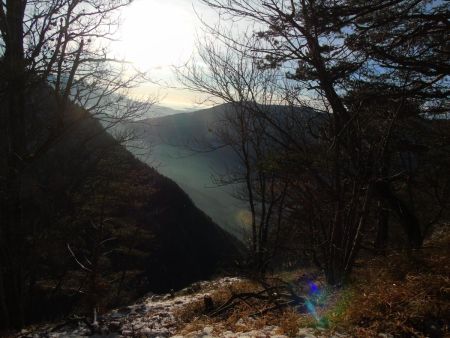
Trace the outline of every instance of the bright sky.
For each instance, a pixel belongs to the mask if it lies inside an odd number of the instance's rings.
[[[175,108],[185,108],[194,107],[200,98],[196,94],[176,89],[167,88],[163,85],[176,86],[176,81],[171,69],[171,65],[180,66],[187,62],[194,50],[194,44],[200,23],[193,8],[202,16],[213,16],[212,12],[200,4],[198,0],[135,0],[131,5],[124,9],[121,15],[122,23],[118,36],[119,42],[113,42],[112,51],[116,56],[125,58],[141,70],[148,71],[152,80],[159,82],[161,86],[149,83],[135,90],[133,94],[140,96],[146,96],[158,94],[162,97],[160,104]]]

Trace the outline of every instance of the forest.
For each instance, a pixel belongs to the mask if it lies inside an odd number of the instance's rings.
[[[214,108],[155,119],[145,118],[159,98],[134,99],[132,90],[152,80],[149,74],[108,53],[108,46],[120,24],[120,12],[134,0],[1,0],[0,7],[0,332],[12,336],[23,328],[75,316],[95,334],[108,335],[99,328],[111,310],[131,304],[150,292],[178,298],[177,292],[195,282],[227,276],[241,278],[236,284],[214,292],[176,312],[178,327],[161,336],[180,334],[180,323],[204,326],[205,335],[222,336],[215,328],[248,316],[281,328],[286,337],[299,336],[298,329],[309,324],[305,316],[328,337],[340,330],[354,337],[377,337],[379,333],[397,337],[444,337],[450,333],[450,269],[449,265],[450,221],[450,9],[447,2],[438,0],[198,0],[202,5],[218,15],[215,23],[198,16],[203,31],[196,40],[196,49],[187,63],[172,68],[180,87],[202,96]],[[182,188],[143,160],[139,152],[150,151],[156,138],[214,159],[223,170],[205,174],[215,186],[224,188],[246,211],[229,232]],[[122,336],[160,336],[150,332],[122,330]],[[187,160],[177,171],[189,171]]]

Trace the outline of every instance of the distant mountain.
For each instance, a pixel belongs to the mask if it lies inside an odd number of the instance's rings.
[[[187,142],[194,147],[193,140],[201,141],[206,138],[211,141],[214,137],[211,132],[215,124],[223,118],[223,114],[227,112],[231,107],[227,104],[215,106],[216,107],[190,112],[179,112],[175,114],[160,116],[156,115],[138,122],[133,128],[138,133],[144,133],[146,138],[155,142],[175,145],[180,146],[185,146]]]
[[[226,119],[225,115],[233,110],[232,104],[226,103],[211,108],[188,112],[179,113],[166,116],[153,116],[149,118],[138,121],[129,127],[140,136],[144,140],[159,144],[168,144],[182,148],[201,148],[203,144],[217,142],[216,137],[213,131],[222,125],[222,121]],[[310,108],[297,107],[293,109],[293,112],[310,125],[318,125],[320,120],[324,118],[324,115]],[[292,108],[285,106],[279,106],[273,105],[271,106],[261,107],[276,120],[280,121],[286,117],[288,113],[292,113]]]
[[[153,105],[150,110],[147,114],[147,118],[153,118],[166,116],[183,113],[181,112],[183,111],[159,105]]]
[[[196,111],[196,109],[190,108],[183,108],[178,109],[165,106],[156,104],[152,105],[149,111],[143,119],[154,118],[162,117],[167,116],[186,113],[190,113]]]
[[[211,217],[221,227],[237,236],[242,237],[242,221],[240,217],[247,209],[247,204],[232,197],[235,187],[231,186],[221,187],[214,186],[211,176],[215,174],[224,174],[228,167],[232,168],[239,165],[237,156],[228,148],[223,148],[210,152],[197,151],[205,148],[205,144],[217,142],[212,131],[214,126],[228,109],[228,105],[221,105],[215,107],[188,113],[182,113],[168,116],[151,118],[140,121],[129,126],[141,141],[143,147],[151,149],[149,154],[144,155],[139,151],[141,160],[157,167],[159,172],[174,180],[178,184],[187,192],[197,206]]]
[[[150,154],[139,156],[142,160],[158,167],[159,171],[179,184],[189,195],[198,207],[211,216],[213,220],[223,228],[242,238],[244,228],[245,218],[248,213],[248,206],[246,202],[231,197],[237,186],[216,186],[212,183],[211,176],[215,174],[224,174],[231,168],[236,169],[241,165],[235,153],[228,147],[218,149],[213,151],[203,152],[206,144],[213,145],[218,143],[213,130],[220,125],[226,113],[232,111],[232,104],[223,104],[210,108],[188,113],[184,113],[146,119],[133,124],[129,126],[141,141],[144,148],[151,149]],[[277,118],[283,118],[289,108],[284,106],[268,106],[267,110]],[[312,119],[318,115],[314,110],[303,108],[297,108],[298,113],[306,119]]]

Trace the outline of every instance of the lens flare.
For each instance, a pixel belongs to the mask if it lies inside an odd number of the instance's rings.
[[[309,300],[306,300],[305,303],[306,308],[310,314],[314,317],[317,322],[321,321],[320,320],[320,318],[317,313],[315,305]]]
[[[312,281],[306,281],[308,288],[308,294],[304,303],[304,305],[308,313],[314,318],[316,322],[318,327],[327,327],[327,322],[326,318],[321,318],[317,311],[317,307],[322,305],[325,300],[325,293],[321,290],[317,284]]]
[[[319,289],[317,285],[313,282],[308,282],[308,283],[310,290],[310,295],[315,295],[319,293]]]

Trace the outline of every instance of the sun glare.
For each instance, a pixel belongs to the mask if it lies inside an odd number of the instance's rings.
[[[193,50],[195,31],[190,5],[188,1],[178,0],[137,0],[129,7],[125,9],[122,15],[122,25],[119,32],[119,37],[120,41],[114,48],[116,53],[122,56],[142,70],[147,70],[158,69],[172,65],[180,65],[187,61]]]

